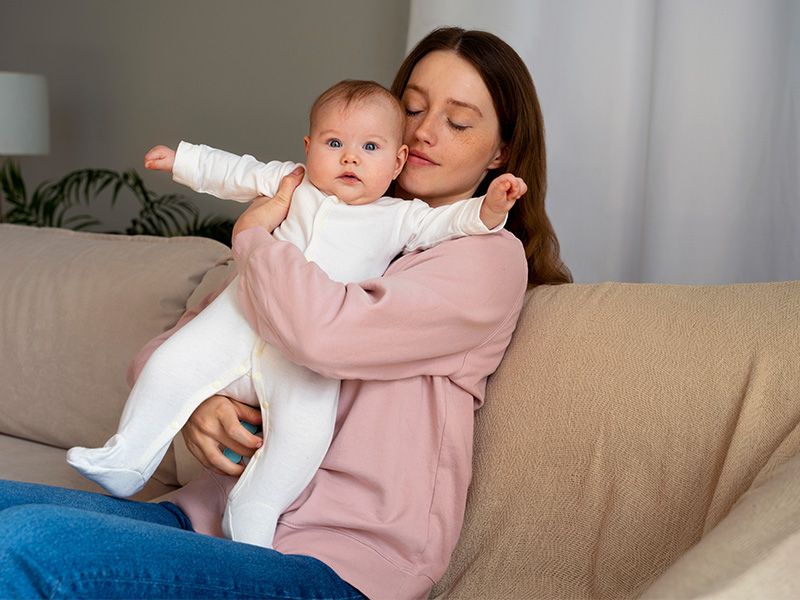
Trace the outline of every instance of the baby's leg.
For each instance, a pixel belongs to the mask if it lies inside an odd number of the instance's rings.
[[[265,445],[255,453],[236,486],[230,492],[222,525],[223,532],[231,539],[270,548],[278,518],[308,484],[316,472],[329,447],[335,422],[340,381],[327,378],[289,361],[278,350],[264,344],[261,356],[253,359],[253,379],[262,404],[263,423],[270,423]]]
[[[67,462],[88,478],[99,484],[115,496],[128,497],[141,489],[160,463],[172,440],[200,403],[238,378],[249,373],[251,357],[258,338],[240,311],[236,297],[237,277],[209,306],[157,348],[146,364],[130,394],[122,414],[118,431],[103,447],[91,449],[78,447],[68,450]]]

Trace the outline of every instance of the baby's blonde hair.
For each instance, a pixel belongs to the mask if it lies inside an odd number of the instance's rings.
[[[345,108],[355,103],[361,103],[374,98],[388,103],[392,108],[396,116],[396,125],[398,129],[398,139],[402,141],[405,118],[405,111],[396,97],[386,88],[375,81],[363,80],[348,80],[340,81],[327,89],[319,95],[312,105],[309,118],[310,128],[313,128],[316,116],[323,107],[334,102],[343,101]]]

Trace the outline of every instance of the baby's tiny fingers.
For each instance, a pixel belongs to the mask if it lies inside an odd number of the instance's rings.
[[[515,198],[519,198],[521,196],[527,191],[527,187],[523,180],[517,177],[514,181],[514,194]]]

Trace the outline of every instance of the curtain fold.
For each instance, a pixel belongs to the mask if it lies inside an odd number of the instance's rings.
[[[449,25],[492,31],[518,50],[533,75],[545,117],[549,171],[548,209],[562,245],[562,253],[578,282],[594,282],[607,280],[682,283],[721,283],[800,279],[800,29],[800,4],[789,0],[620,0],[597,3],[590,0],[499,0],[495,2],[411,0],[408,48],[436,26]]]

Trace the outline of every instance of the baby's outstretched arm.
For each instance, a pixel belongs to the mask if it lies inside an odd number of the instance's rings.
[[[171,173],[175,182],[185,185],[197,192],[211,194],[218,198],[244,202],[249,202],[260,196],[275,196],[281,178],[293,170],[297,163],[274,161],[263,164],[250,155],[241,156],[202,145],[197,145],[181,141],[176,150],[161,145],[155,146],[145,154],[145,168],[164,171]]]
[[[492,229],[503,223],[506,216],[515,203],[527,190],[527,186],[523,180],[510,173],[506,173],[494,179],[489,186],[480,211],[480,218],[487,228]]]
[[[176,152],[170,148],[162,145],[157,145],[149,150],[145,155],[144,160],[144,166],[148,169],[168,172],[172,173],[175,160]]]

